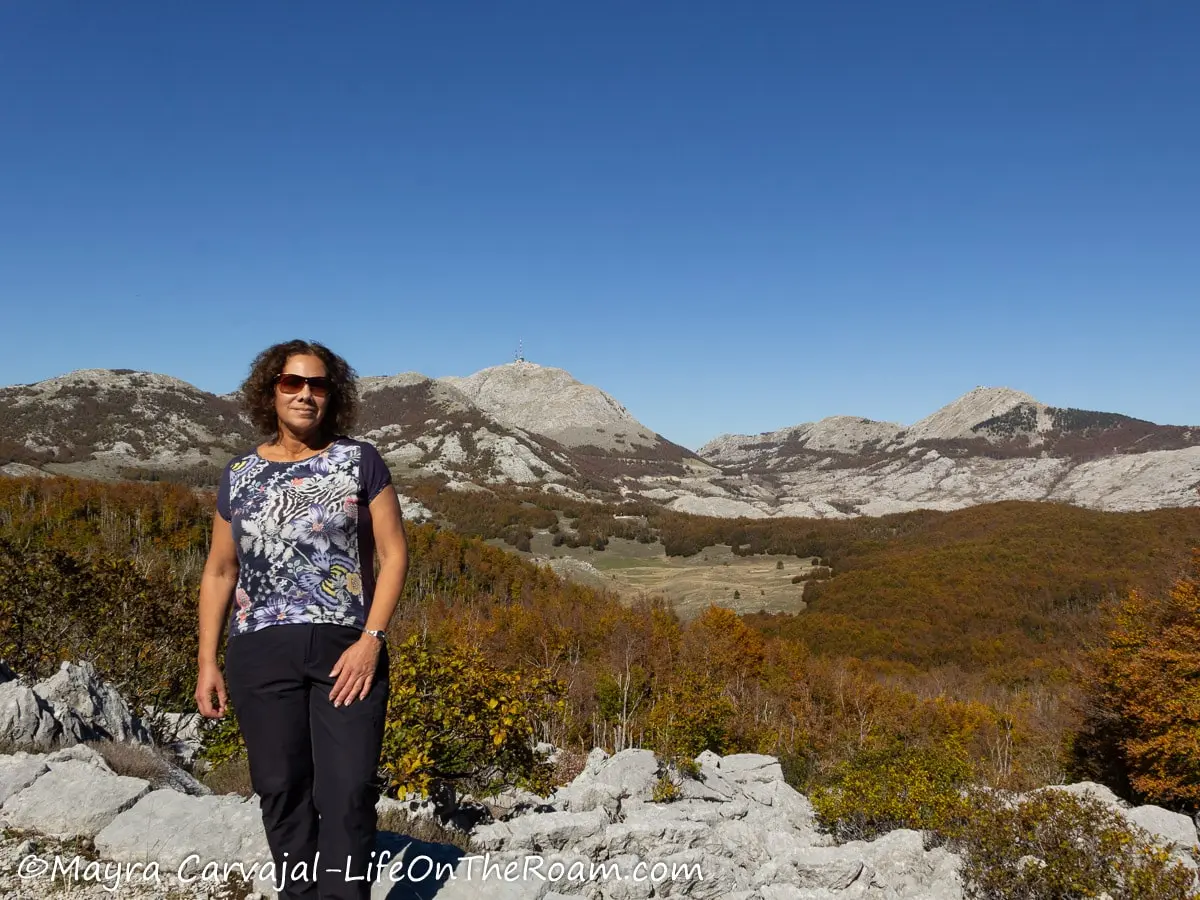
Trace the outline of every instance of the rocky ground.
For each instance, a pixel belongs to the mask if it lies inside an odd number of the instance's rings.
[[[667,768],[650,750],[630,749],[612,756],[597,748],[576,778],[547,798],[514,792],[501,799],[506,815],[471,826],[457,810],[429,801],[380,799],[381,821],[438,816],[444,828],[463,827],[461,845],[430,843],[384,830],[378,836],[372,895],[377,900],[491,900],[550,900],[571,896],[603,900],[680,897],[747,900],[961,900],[960,859],[944,849],[927,850],[920,832],[899,829],[874,840],[839,844],[818,828],[810,801],[786,783],[778,760],[757,754],[701,755],[691,776]],[[214,795],[184,772],[144,778],[117,773],[90,741],[119,731],[132,744],[150,739],[115,692],[96,679],[91,667],[67,664],[52,678],[31,686],[11,677],[0,685],[0,735],[8,746],[31,746],[53,732],[62,746],[0,753],[0,900],[52,897],[231,898],[271,896],[274,879],[256,802],[237,795]],[[1061,788],[1098,798],[1187,860],[1186,853],[1200,848],[1192,820],[1153,806],[1130,808],[1100,786],[1085,784]]]

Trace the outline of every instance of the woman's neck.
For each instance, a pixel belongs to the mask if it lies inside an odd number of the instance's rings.
[[[271,444],[280,455],[299,459],[308,456],[325,448],[329,442],[318,430],[306,435],[299,435],[281,428]]]

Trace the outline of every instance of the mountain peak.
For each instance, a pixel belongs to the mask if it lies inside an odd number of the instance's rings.
[[[633,446],[654,447],[659,443],[655,432],[640,423],[617,401],[599,388],[581,383],[565,370],[520,360],[482,369],[467,377],[449,376],[437,380],[459,390],[478,406],[508,426],[547,435],[569,446],[593,445],[608,450],[626,450]]]
[[[365,396],[380,390],[392,387],[411,387],[431,380],[429,377],[414,371],[385,376],[360,376],[357,381],[357,388],[360,396]]]
[[[579,383],[570,373],[563,369],[539,364],[524,359],[520,359],[484,368],[467,377],[471,379],[479,379],[483,377],[517,378],[530,376],[548,378],[565,379],[575,383]],[[447,376],[444,381],[463,376]]]
[[[978,386],[905,430],[904,443],[912,444],[927,440],[951,440],[974,437],[973,427],[985,421],[1003,415],[1019,405],[1028,404],[1037,407],[1043,406],[1035,398],[1026,393],[1008,388]]]
[[[40,395],[53,395],[63,390],[82,389],[86,388],[98,390],[142,388],[182,390],[199,394],[200,390],[193,385],[176,377],[157,373],[125,369],[90,368],[76,370],[27,385],[13,385],[12,387],[35,392]]]

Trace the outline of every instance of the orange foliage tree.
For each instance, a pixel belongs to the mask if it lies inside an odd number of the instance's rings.
[[[1084,734],[1084,743],[1094,748],[1105,743],[1134,793],[1152,802],[1194,808],[1200,805],[1200,551],[1195,552],[1190,573],[1179,579],[1167,593],[1156,597],[1134,589],[1115,609],[1108,635],[1108,646],[1096,655],[1096,701],[1091,713],[1091,734]]]

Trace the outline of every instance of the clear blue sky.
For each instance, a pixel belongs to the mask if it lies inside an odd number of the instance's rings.
[[[722,431],[757,432],[840,413],[909,423],[982,383],[1023,389],[1047,403],[1122,412],[1165,423],[1200,424],[1200,4],[1181,2],[887,2],[333,3],[331,2],[3,3],[0,15],[0,384],[27,383],[88,366],[165,371],[216,393],[235,389],[258,348],[293,335],[326,340],[362,373],[466,374],[510,359],[521,337],[528,357],[608,390],[648,426],[692,448]]]

